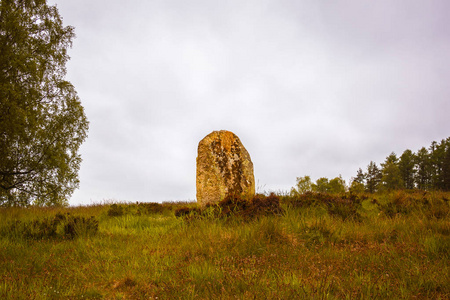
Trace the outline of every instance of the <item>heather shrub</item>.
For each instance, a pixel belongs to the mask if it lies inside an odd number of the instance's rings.
[[[362,218],[358,210],[361,205],[361,198],[360,198],[354,194],[345,194],[337,197],[330,198],[332,199],[326,203],[328,212],[332,216],[336,216],[340,218],[345,221],[346,220],[362,221]]]
[[[107,215],[110,216],[120,216],[124,215],[124,207],[122,205],[116,204],[111,204],[107,212]]]
[[[281,206],[279,197],[272,193],[268,196],[260,194],[255,195],[251,200],[243,199],[237,195],[229,195],[217,204],[208,204],[202,208],[191,208],[185,207],[175,210],[175,216],[180,217],[189,217],[218,218],[241,217],[244,219],[251,219],[266,215],[280,215],[283,211]]]

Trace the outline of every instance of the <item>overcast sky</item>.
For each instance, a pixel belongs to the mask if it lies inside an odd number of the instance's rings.
[[[197,142],[214,130],[229,130],[238,135],[253,159],[257,191],[286,191],[295,184],[295,177],[309,175],[315,180],[320,177],[333,178],[341,174],[347,183],[360,167],[365,169],[371,160],[379,164],[393,151],[400,155],[406,149],[415,150],[450,136],[450,0],[362,1],[288,0],[190,0],[126,0],[50,0],[51,5],[56,3],[65,24],[74,26],[77,37],[70,52],[67,79],[74,84],[90,122],[89,136],[81,148],[80,187],[69,200],[71,205],[98,203],[108,200],[153,202],[187,200],[195,200]]]

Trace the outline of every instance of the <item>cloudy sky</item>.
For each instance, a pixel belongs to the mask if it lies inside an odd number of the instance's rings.
[[[69,201],[71,205],[98,203],[106,200],[123,201],[149,201],[194,200],[197,146],[201,139],[214,130],[227,129],[238,135],[250,154],[254,165],[258,191],[285,191],[294,185],[296,177],[310,175],[314,180],[320,177],[334,178],[340,174],[347,181],[372,160],[379,164],[393,151],[399,155],[406,149],[415,150],[450,136],[450,2],[446,0],[360,1],[290,0],[148,0],[49,0],[57,5],[66,25],[74,26],[77,37],[70,52],[67,79],[74,84],[90,121],[89,136],[81,149],[83,161],[80,172],[81,185]]]

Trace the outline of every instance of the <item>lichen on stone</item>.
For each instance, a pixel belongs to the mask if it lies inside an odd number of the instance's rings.
[[[217,203],[224,199],[226,196],[231,194],[250,199],[255,195],[255,183],[253,171],[253,165],[250,156],[238,137],[233,132],[222,130],[212,132],[199,142],[198,148],[197,165],[197,200],[201,205],[205,205],[209,203]]]

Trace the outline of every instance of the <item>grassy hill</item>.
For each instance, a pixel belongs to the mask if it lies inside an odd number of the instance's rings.
[[[251,207],[210,207],[203,211],[195,208],[196,203],[136,204],[111,204],[61,208],[0,208],[0,299],[201,299],[367,299],[391,299],[395,298],[450,299],[450,193],[397,191],[390,193],[367,195],[350,195],[305,194],[295,197],[279,196],[280,210],[270,210]],[[179,210],[186,205],[189,209]]]

